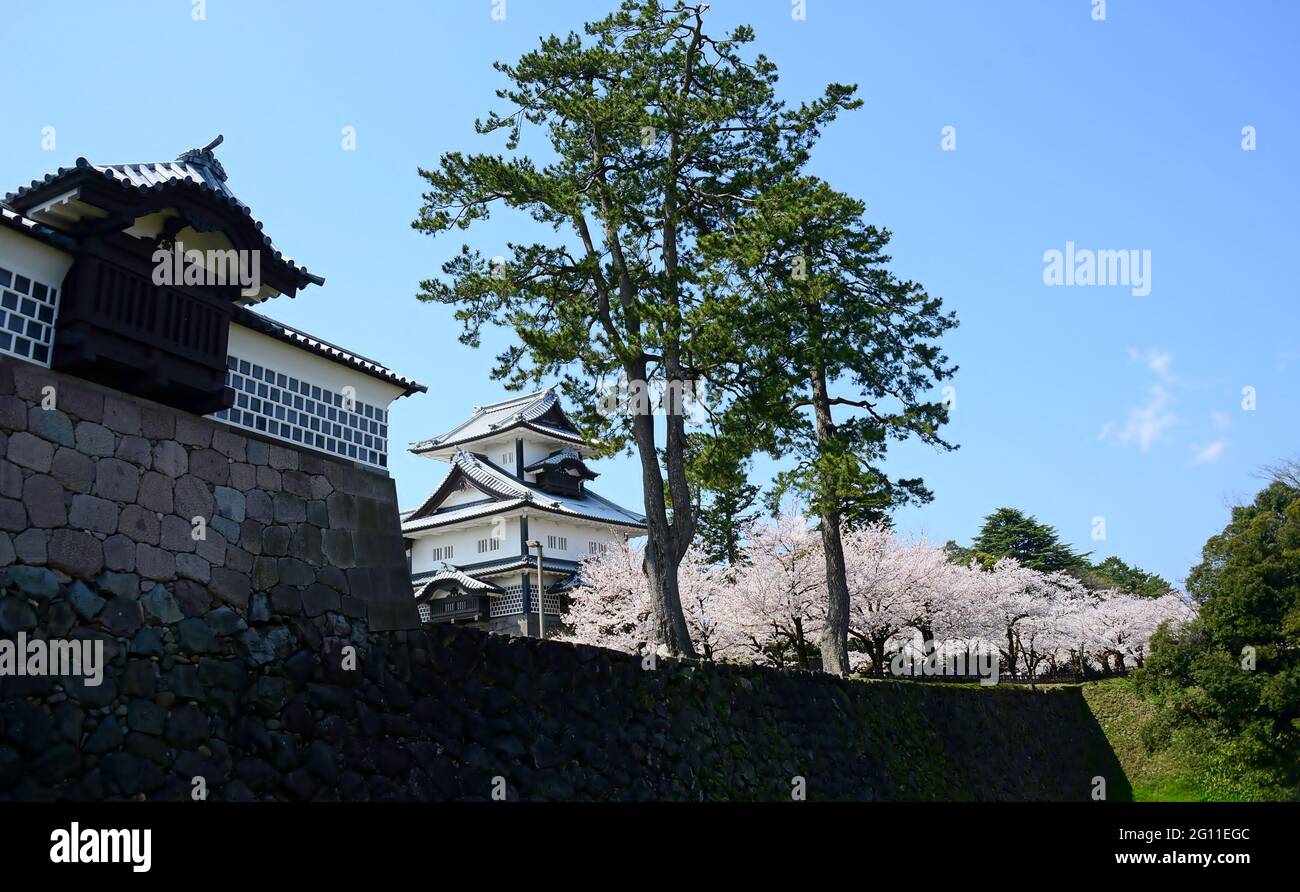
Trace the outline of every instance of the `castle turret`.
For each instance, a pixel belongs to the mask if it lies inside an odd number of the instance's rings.
[[[564,594],[578,584],[581,559],[602,552],[611,543],[645,533],[645,518],[598,495],[588,484],[599,475],[586,464],[593,451],[563,410],[553,388],[476,408],[467,420],[444,434],[412,445],[412,453],[450,463],[450,472],[433,494],[418,508],[403,515],[402,531],[408,542],[414,591],[420,615],[424,622],[462,622],[509,634],[535,634],[539,599],[548,615],[559,615]],[[531,539],[543,545],[543,592],[537,593],[535,553],[526,548]]]

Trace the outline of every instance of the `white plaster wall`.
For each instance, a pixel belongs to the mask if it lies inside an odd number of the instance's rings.
[[[230,330],[228,352],[233,355],[262,365],[320,387],[339,393],[346,386],[354,387],[356,400],[385,409],[404,392],[399,387],[261,333],[237,324],[232,324]]]
[[[565,447],[559,443],[527,437],[524,441],[524,467],[526,467]]]
[[[453,507],[459,505],[476,502],[480,502],[491,498],[487,494],[471,485],[466,484],[464,488],[449,495],[440,505],[440,507]]]
[[[433,548],[451,545],[455,551],[449,562],[458,566],[512,557],[519,554],[519,518],[496,516],[473,522],[469,525],[434,531],[420,536],[414,540],[412,548],[412,573],[417,574],[429,571],[434,566]],[[495,551],[480,554],[477,549],[478,540],[494,537],[500,540],[500,547]]]
[[[0,266],[60,290],[65,276],[72,263],[72,256],[51,246],[7,228],[0,228]]]
[[[623,534],[618,528],[599,523],[569,520],[551,515],[533,513],[529,519],[529,538],[538,540],[543,544],[545,556],[577,560],[590,556],[589,545],[591,541],[614,543],[622,540]],[[567,537],[567,549],[562,551],[549,546],[548,537],[552,535]]]

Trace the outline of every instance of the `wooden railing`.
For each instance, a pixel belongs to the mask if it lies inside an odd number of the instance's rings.
[[[460,594],[441,599],[435,599],[430,602],[432,608],[430,622],[437,623],[468,621],[488,618],[488,610],[484,596]],[[462,603],[464,607],[457,607]]]
[[[204,365],[224,367],[230,313],[217,303],[191,296],[175,288],[156,285],[147,278],[104,260],[92,259],[90,271],[90,321],[96,326],[168,351]]]
[[[93,379],[110,386],[198,414],[207,414],[230,406],[235,394],[225,384],[227,348],[234,292],[224,286],[198,287],[155,284],[147,260],[122,249],[83,250],[76,259],[64,286],[56,329],[52,367]]]

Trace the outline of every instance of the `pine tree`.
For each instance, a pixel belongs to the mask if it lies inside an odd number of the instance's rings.
[[[1017,509],[1003,507],[987,516],[971,546],[978,560],[990,566],[1002,557],[1015,558],[1023,566],[1043,572],[1066,571],[1079,571],[1088,568],[1087,555],[1077,553],[1067,544],[1062,542],[1056,529]]]
[[[771,498],[777,503],[785,492],[795,492],[817,518],[826,562],[827,618],[820,642],[824,669],[839,675],[848,672],[849,601],[842,539],[843,529],[880,520],[901,503],[926,501],[932,496],[920,479],[890,477],[882,468],[889,441],[913,437],[943,449],[953,448],[937,433],[947,419],[947,406],[931,397],[929,390],[955,372],[936,342],[957,320],[917,283],[898,279],[887,269],[889,232],[864,223],[864,204],[811,177],[791,177],[760,195],[749,214],[728,232],[711,234],[700,241],[703,252],[715,261],[705,282],[708,298],[703,308],[718,343],[733,339],[734,372],[727,384],[738,395],[725,426],[730,434],[774,455],[793,455],[796,466],[778,475]]]
[[[447,153],[435,169],[419,171],[429,186],[414,228],[433,234],[469,228],[501,206],[520,211],[541,225],[542,241],[511,245],[495,259],[467,246],[442,268],[446,278],[423,281],[419,298],[456,306],[464,342],[477,347],[484,325],[511,327],[519,341],[500,354],[494,374],[519,387],[548,375],[563,375],[565,392],[585,428],[613,450],[630,443],[639,457],[648,530],[645,560],[660,643],[676,654],[694,655],[678,592],[677,569],[694,538],[696,522],[687,463],[687,430],[681,411],[665,411],[659,445],[654,414],[636,409],[608,412],[601,381],[617,375],[634,388],[704,382],[715,374],[715,344],[697,336],[698,282],[707,269],[697,246],[699,237],[731,228],[767,186],[803,166],[821,130],[842,108],[854,107],[853,88],[832,83],[820,99],[789,108],[775,97],[776,66],[762,55],[746,52],[755,35],[744,25],[721,37],[705,30],[705,4],[626,0],[617,12],[585,27],[585,36],[549,37],[514,64],[495,64],[510,85],[497,93],[510,109],[492,112],[475,126],[481,134],[504,134],[508,155]],[[519,151],[525,125],[547,142],[546,161],[537,162]]]

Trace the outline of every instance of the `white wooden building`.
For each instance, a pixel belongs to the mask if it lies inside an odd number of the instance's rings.
[[[563,410],[554,388],[475,408],[470,418],[446,433],[411,446],[412,453],[450,463],[448,476],[421,506],[403,514],[402,530],[409,547],[414,592],[423,622],[460,622],[508,634],[537,634],[536,553],[525,544],[534,539],[543,545],[543,601],[547,617],[558,617],[565,594],[579,583],[580,560],[604,550],[610,543],[644,534],[645,518],[598,495],[587,484],[598,475],[586,463],[592,452]],[[548,631],[557,620],[547,619]]]

